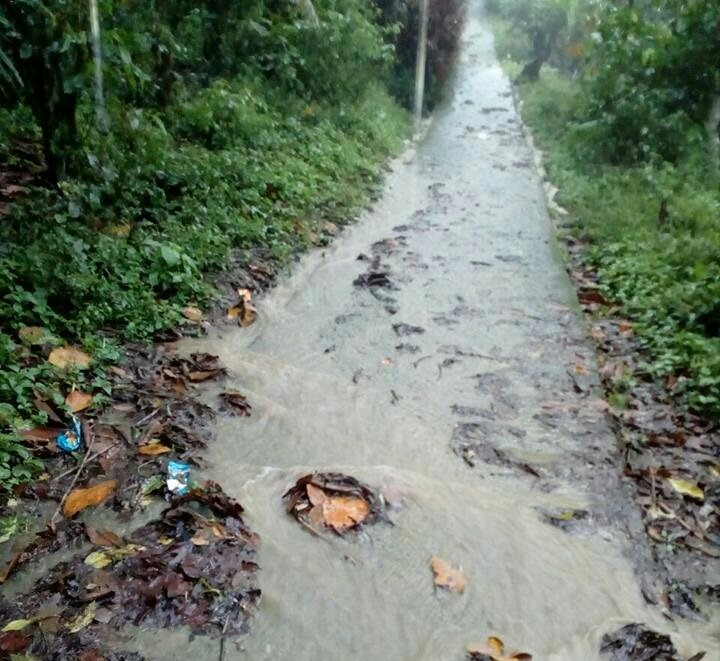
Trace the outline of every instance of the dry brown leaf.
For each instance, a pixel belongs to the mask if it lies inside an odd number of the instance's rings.
[[[63,514],[66,518],[70,518],[87,507],[98,505],[102,503],[113,494],[117,487],[117,480],[108,480],[90,487],[74,489],[68,496],[63,506]]]
[[[76,347],[70,346],[54,348],[48,358],[48,362],[57,367],[62,369],[71,366],[75,366],[81,369],[88,367],[92,360],[91,356]]]
[[[437,587],[444,588],[457,593],[463,593],[465,589],[467,581],[463,572],[453,567],[446,561],[437,556],[433,556],[431,560],[431,567],[435,577],[434,580]]]
[[[172,451],[172,448],[166,446],[158,442],[152,442],[140,446],[138,450],[139,454],[147,456],[154,456],[167,453]]]
[[[85,529],[87,536],[91,543],[97,546],[107,547],[118,546],[122,543],[122,539],[115,533],[108,530],[95,528],[86,524]]]
[[[333,528],[337,531],[341,531],[348,528],[351,528],[360,523],[367,517],[370,511],[368,503],[363,499],[354,497],[332,496],[322,503],[323,518],[326,525]]]
[[[93,395],[91,394],[76,390],[74,390],[68,394],[65,400],[65,403],[72,412],[75,413],[82,411],[89,407],[93,401]]]
[[[199,308],[191,306],[187,306],[182,312],[184,317],[190,321],[199,322],[203,320],[203,313]]]

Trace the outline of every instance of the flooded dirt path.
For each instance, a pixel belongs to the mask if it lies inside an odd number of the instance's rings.
[[[225,659],[430,661],[463,659],[465,645],[495,635],[543,660],[598,660],[601,635],[634,620],[673,634],[681,654],[712,648],[706,626],[672,624],[644,602],[631,558],[645,558],[639,520],[620,480],[620,463],[594,385],[592,356],[565,272],[557,254],[539,180],[513,104],[510,85],[497,61],[476,0],[471,5],[453,94],[420,145],[393,165],[382,200],[328,249],[308,255],[291,276],[259,304],[258,322],[248,329],[225,330],[191,343],[192,349],[218,353],[229,372],[229,386],[247,395],[254,409],[250,418],[220,417],[208,474],[245,505],[248,523],[261,535],[262,605],[240,647],[226,646]],[[402,505],[390,512],[394,525],[371,525],[355,540],[314,538],[282,510],[281,495],[300,476],[312,470],[341,470],[402,499]],[[434,592],[429,562],[434,553],[463,568],[469,583],[463,595]],[[176,658],[216,659],[216,646],[197,642],[176,650]],[[171,654],[164,639],[163,658]]]

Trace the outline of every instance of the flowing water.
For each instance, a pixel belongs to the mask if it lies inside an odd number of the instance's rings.
[[[226,648],[226,659],[430,661],[463,659],[465,645],[495,634],[540,660],[597,660],[600,637],[629,621],[642,621],[671,634],[682,653],[718,649],[717,626],[669,623],[643,600],[632,561],[646,558],[639,520],[620,477],[614,441],[592,388],[592,356],[563,266],[558,258],[540,184],[512,100],[510,85],[495,57],[492,41],[476,0],[470,7],[453,94],[421,143],[393,165],[382,200],[329,248],[308,255],[287,279],[259,304],[259,320],[249,329],[223,329],[186,347],[219,354],[229,371],[228,387],[245,392],[254,407],[251,418],[219,417],[208,474],[245,505],[248,523],[260,534],[262,604],[247,636]],[[298,477],[312,470],[340,470],[396,496],[403,504],[390,512],[394,525],[375,524],[351,540],[314,537],[283,512],[281,495]],[[176,642],[153,634],[142,645],[165,658],[218,659],[216,641]],[[469,583],[463,595],[435,592],[429,562],[434,553],[463,568]],[[352,284],[371,264],[357,255],[379,255],[397,289],[372,291]],[[549,524],[542,514],[580,508],[589,514],[565,530]],[[393,324],[417,325],[422,331],[400,337]]]

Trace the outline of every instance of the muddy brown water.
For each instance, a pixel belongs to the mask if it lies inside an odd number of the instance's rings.
[[[495,56],[491,37],[476,0],[472,1],[452,96],[435,118],[424,140],[392,165],[383,199],[328,249],[311,253],[259,306],[259,321],[249,329],[222,329],[186,348],[218,353],[229,370],[228,386],[247,394],[254,408],[251,418],[220,417],[208,474],[245,505],[249,524],[263,537],[260,555],[263,601],[247,637],[226,646],[225,659],[430,661],[463,659],[465,646],[493,634],[540,660],[598,660],[601,635],[633,620],[672,634],[680,652],[689,655],[703,648],[718,660],[718,624],[672,623],[644,602],[634,568],[646,556],[638,517],[620,480],[614,439],[606,425],[593,384],[592,354],[554,241],[541,187],[513,104],[510,85]],[[354,540],[315,538],[282,511],[281,494],[300,476],[313,469],[345,471],[403,500],[391,513],[394,524],[369,526]],[[138,644],[150,657],[218,659],[217,642],[176,633],[139,635]],[[469,583],[463,595],[435,592],[429,562],[434,553],[463,568]],[[542,513],[586,509],[586,517],[563,530],[547,523]],[[386,272],[390,287],[368,289],[352,284],[372,267]]]

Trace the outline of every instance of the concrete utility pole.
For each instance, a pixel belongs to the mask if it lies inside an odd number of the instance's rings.
[[[428,19],[428,6],[429,0],[418,0],[419,12],[419,28],[416,61],[415,86],[414,111],[416,128],[418,128],[422,119],[422,115],[426,67],[427,45]]]

